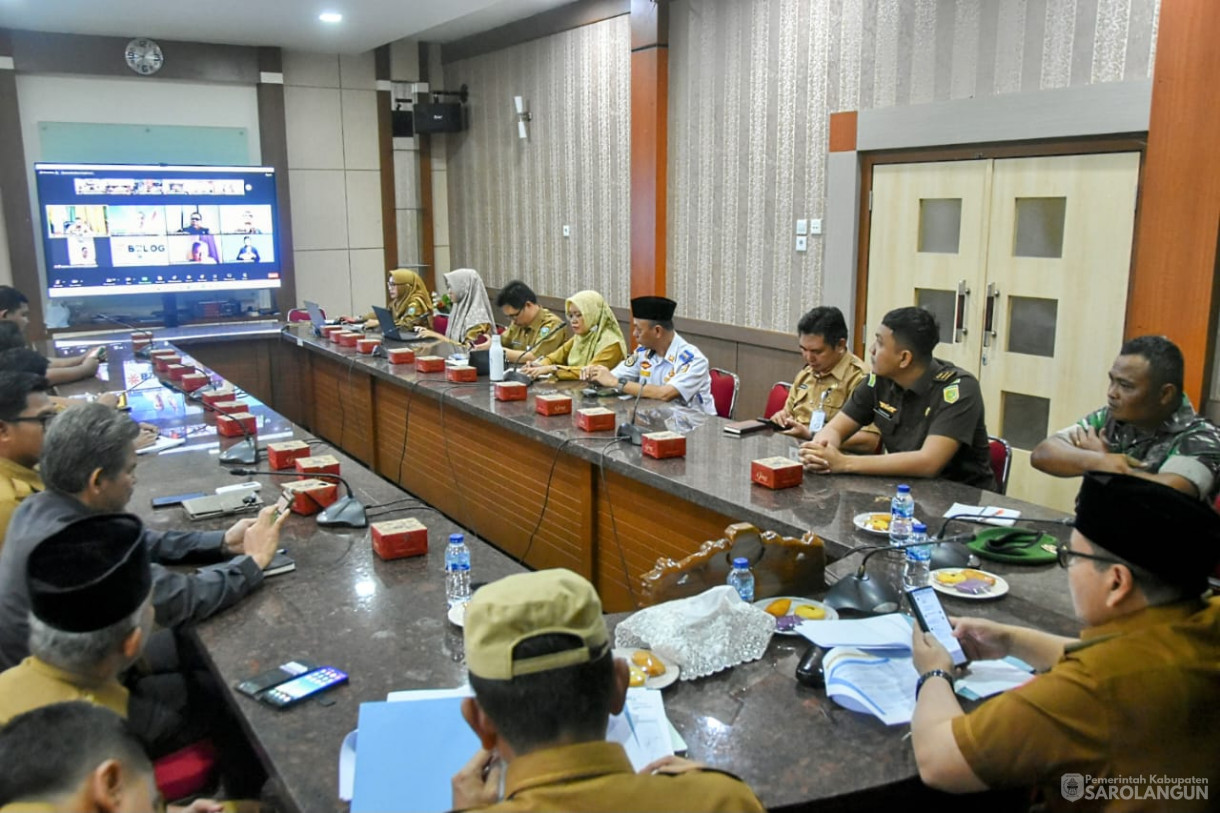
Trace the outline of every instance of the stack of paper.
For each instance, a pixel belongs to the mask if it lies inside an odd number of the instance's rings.
[[[986,517],[986,519],[976,519],[976,521],[988,524],[1004,526],[1012,526],[1015,520],[1020,517],[1020,511],[1008,508],[976,506],[956,502],[942,515],[947,518],[962,516],[974,518],[980,517]]]

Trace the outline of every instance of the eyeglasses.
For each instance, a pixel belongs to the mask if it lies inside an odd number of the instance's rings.
[[[1113,564],[1124,564],[1118,559],[1079,552],[1072,550],[1065,544],[1062,543],[1056,546],[1057,559],[1058,563],[1061,568],[1068,568],[1072,557],[1080,558]]]
[[[44,431],[53,420],[57,417],[58,413],[48,413],[42,415],[26,417],[18,417],[10,419],[8,422],[36,422],[41,424]]]

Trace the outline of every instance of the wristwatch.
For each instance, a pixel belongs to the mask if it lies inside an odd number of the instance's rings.
[[[919,676],[916,686],[915,694],[917,699],[922,688],[926,681],[935,677],[941,677],[948,681],[951,689],[955,687],[955,677],[949,672],[942,669],[932,669]]]
[[[618,389],[622,392],[626,392],[625,388],[627,383],[632,379],[625,377],[618,377]]]

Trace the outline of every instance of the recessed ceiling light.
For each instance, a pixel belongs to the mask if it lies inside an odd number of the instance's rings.
[[[323,22],[330,23],[338,23],[342,21],[343,17],[342,13],[332,12],[324,12],[320,14],[318,19]]]

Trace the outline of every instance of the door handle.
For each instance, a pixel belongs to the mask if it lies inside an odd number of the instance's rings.
[[[994,283],[989,283],[987,287],[983,344],[985,348],[990,347],[997,337],[997,332],[995,328],[995,309],[1000,293],[998,285]]]
[[[957,289],[955,310],[954,315],[954,343],[958,343],[963,342],[968,331],[965,325],[966,310],[967,298],[970,294],[970,290],[966,283],[965,279],[959,281]]]

